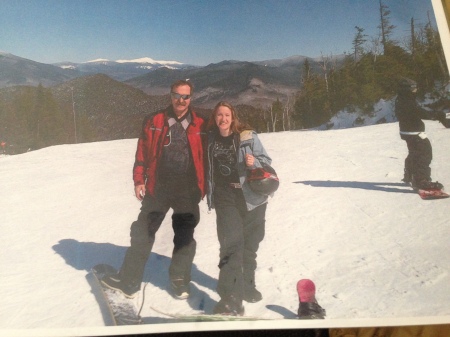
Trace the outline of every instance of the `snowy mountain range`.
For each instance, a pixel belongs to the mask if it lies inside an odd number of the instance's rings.
[[[106,59],[97,59],[81,63],[65,62],[61,62],[52,64],[63,69],[70,69],[79,71],[87,74],[102,73],[107,75],[114,79],[121,81],[127,80],[134,77],[139,76],[154,70],[164,67],[170,69],[180,69],[193,68],[195,66],[175,61],[169,61],[157,60],[147,57],[129,60],[117,60],[113,61]]]
[[[301,88],[301,80],[302,65],[306,58],[305,56],[292,56],[287,58],[253,62],[245,61],[224,61],[203,66],[196,66],[175,61],[155,60],[149,57],[127,60],[117,60],[113,61],[101,58],[82,63],[66,62],[61,62],[53,64],[46,64],[33,61],[8,53],[2,53],[0,57],[0,88],[18,86],[37,86],[41,84],[45,87],[52,87],[76,78],[88,75],[103,74],[115,80],[126,83],[151,95],[158,95],[165,94],[173,80],[181,78],[190,78],[196,86],[196,105],[205,108],[210,108],[215,105],[217,99],[228,100],[235,105],[242,104],[257,106],[267,106],[277,99],[286,100]],[[319,62],[311,62],[313,71],[321,71]],[[342,58],[335,56],[334,60],[338,63]]]
[[[82,63],[66,62],[62,62],[51,64],[47,64],[38,62],[17,56],[7,52],[0,52],[0,88],[22,85],[27,85],[36,86],[39,84],[48,87],[56,85],[77,77],[101,73],[119,81],[124,81],[128,79],[142,75],[160,68],[177,69],[186,69],[195,68],[195,66],[175,61],[155,60],[151,58],[147,57],[129,60],[120,60],[112,61],[105,59],[97,59]]]

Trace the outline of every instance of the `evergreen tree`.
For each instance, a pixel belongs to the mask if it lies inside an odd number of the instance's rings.
[[[294,116],[299,122],[300,129],[306,127],[305,124],[309,126],[308,116],[312,114],[312,101],[313,81],[313,77],[314,77],[310,63],[310,61],[306,58],[303,65],[301,83],[302,83],[302,87],[294,105]]]
[[[359,56],[363,54],[363,46],[366,41],[366,34],[363,34],[364,30],[363,28],[356,26],[354,27],[357,31],[354,38],[352,42],[353,48],[354,61],[356,62],[357,61]]]
[[[33,112],[30,119],[29,127],[34,143],[31,147],[34,148],[40,148],[51,145],[63,143],[65,141],[64,118],[63,114],[59,110],[57,104],[50,90],[45,88],[40,84],[37,89],[34,103]]]
[[[328,121],[331,116],[330,107],[326,85],[326,81],[322,78],[316,75],[309,77],[308,82],[305,82],[294,104],[294,113],[295,117],[299,122],[301,128],[310,128],[319,125]]]
[[[391,12],[388,7],[388,6],[383,3],[382,0],[379,0],[380,23],[381,24],[377,27],[380,28],[381,34],[381,40],[385,54],[389,53],[389,47],[393,45],[393,41],[391,41],[390,37],[392,33],[395,26],[390,23],[390,19],[389,16]]]
[[[32,87],[22,87],[13,102],[13,105],[11,111],[15,116],[14,121],[9,122],[10,127],[17,133],[14,136],[15,142],[15,146],[19,152],[25,151],[30,148],[32,148],[35,143],[35,138],[34,131],[36,122],[33,118],[33,112],[35,101],[36,89]]]

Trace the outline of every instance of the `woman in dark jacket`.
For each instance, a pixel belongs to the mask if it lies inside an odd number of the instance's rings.
[[[248,169],[261,167],[265,164],[270,164],[271,160],[262,145],[256,133],[240,122],[233,107],[228,102],[219,102],[216,106],[208,125],[208,146],[207,199],[209,208],[215,208],[217,220],[217,230],[220,247],[219,276],[217,290],[221,299],[214,309],[214,313],[229,315],[243,315],[245,311],[241,301],[256,302],[262,300],[262,294],[255,288],[256,253],[265,233],[265,215],[268,196],[253,192],[246,180]]]

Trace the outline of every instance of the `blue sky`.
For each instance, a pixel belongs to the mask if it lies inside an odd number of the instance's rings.
[[[351,43],[356,31],[355,25],[365,29],[364,33],[372,37],[377,36],[379,21],[379,0],[127,0],[0,0],[0,51],[6,52],[39,62],[52,63],[63,61],[83,62],[100,58],[112,60],[148,57],[158,60],[171,60],[198,65],[205,65],[227,60],[256,61],[283,58],[295,55],[315,56],[340,54],[351,51]],[[411,16],[419,26],[426,24],[429,14],[435,23],[431,0],[382,0],[391,10],[391,23],[397,26],[395,32],[398,39],[409,34]]]

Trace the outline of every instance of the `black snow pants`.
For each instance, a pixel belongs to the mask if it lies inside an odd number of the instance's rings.
[[[247,210],[245,200],[241,189],[236,189],[228,186],[224,187],[217,186],[214,191],[214,200],[217,219],[217,232],[220,245],[219,277],[217,288],[218,293],[222,299],[226,299],[232,296],[238,301],[242,301],[246,286],[254,286],[255,282],[255,272],[257,265],[256,259],[259,246],[265,235],[265,215],[267,203],[261,205],[250,211]]]
[[[152,196],[148,193],[145,195],[140,212],[136,221],[132,223],[130,231],[131,244],[126,253],[120,272],[120,276],[122,281],[132,284],[140,284],[142,281],[146,263],[152,250],[153,245],[155,241],[155,235],[170,208],[173,208],[172,223],[174,234],[173,240],[174,246],[171,263],[169,269],[169,276],[171,280],[179,279],[183,279],[186,285],[191,279],[191,270],[196,250],[196,242],[194,238],[194,230],[199,221],[199,208],[200,194],[198,190],[190,184],[180,184],[180,182],[175,180],[173,186],[166,186],[163,188],[156,188],[156,197]]]
[[[408,155],[405,160],[405,173],[411,174],[415,182],[419,182],[424,180],[431,181],[431,171],[430,166],[432,159],[432,147],[430,142],[428,138],[424,138],[424,139],[417,135],[401,135],[401,138],[406,141],[407,146],[408,150]]]

